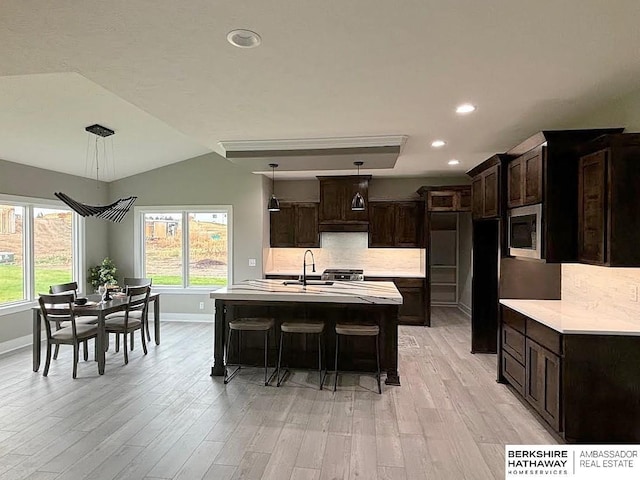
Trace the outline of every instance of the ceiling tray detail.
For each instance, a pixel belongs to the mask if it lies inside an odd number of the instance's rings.
[[[313,139],[268,140],[250,141],[223,141],[219,143],[225,153],[225,157],[232,162],[255,173],[269,172],[269,163],[277,159],[281,171],[353,170],[353,160],[365,161],[368,169],[393,169],[408,136],[396,135],[391,136],[351,137]]]

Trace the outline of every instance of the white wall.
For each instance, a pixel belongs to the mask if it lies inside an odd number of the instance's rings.
[[[59,173],[52,171],[0,160],[0,193],[10,195],[43,199],[57,199],[52,193],[57,192],[63,192],[79,201],[89,203],[102,204],[108,201],[108,185],[101,182],[98,189],[95,180]],[[86,221],[86,244],[85,261],[87,268],[102,261],[109,253],[107,238],[108,227],[106,221],[89,218]],[[15,314],[0,315],[0,344],[26,335],[30,335],[32,330],[30,308]]]
[[[215,153],[211,153],[110,183],[111,197],[137,196],[136,206],[146,206],[231,205],[233,218],[232,236],[233,282],[262,277],[264,262],[263,258],[265,225],[268,221],[265,198],[265,177],[245,171]],[[134,238],[133,215],[128,215],[122,223],[110,225],[109,232],[110,253],[117,266],[122,277],[134,275]],[[161,312],[188,314],[213,314],[213,302],[206,293],[196,294],[162,295]],[[248,267],[249,258],[256,259],[256,267]],[[205,302],[205,311],[199,310],[199,302]]]
[[[471,314],[472,276],[472,226],[471,213],[459,213],[459,256],[458,279],[459,296],[458,301],[460,308],[467,313]]]

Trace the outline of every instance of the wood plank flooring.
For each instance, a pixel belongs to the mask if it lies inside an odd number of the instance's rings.
[[[504,479],[504,444],[557,443],[505,386],[495,383],[496,355],[470,355],[469,320],[454,308],[433,309],[433,328],[401,327],[400,370],[402,387],[383,387],[383,395],[378,395],[373,376],[342,375],[337,393],[316,390],[317,372],[295,372],[281,388],[261,385],[262,370],[244,370],[225,387],[221,379],[209,377],[213,330],[211,324],[164,322],[161,346],[150,345],[148,356],[142,355],[138,337],[128,365],[123,365],[122,353],[108,352],[105,376],[98,376],[95,362],[80,362],[77,380],[71,379],[71,348],[63,346],[47,377],[32,372],[30,348],[0,357],[0,479],[63,480],[87,479],[98,480],[128,479],[303,480],[355,479],[374,480],[453,479]],[[333,375],[327,375],[326,386],[333,383]]]

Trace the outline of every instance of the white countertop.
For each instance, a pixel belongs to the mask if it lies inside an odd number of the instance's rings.
[[[366,277],[405,278],[425,278],[424,272],[419,272],[415,271],[411,272],[397,272],[364,270],[364,276]],[[303,273],[299,270],[292,271],[281,270],[277,271],[265,271],[264,274],[267,275],[299,276]],[[307,271],[307,276],[320,276],[323,272],[315,272],[315,273]]]
[[[620,335],[640,335],[640,325],[636,325],[626,320],[587,307],[578,303],[559,300],[535,300],[513,299],[501,299],[500,303],[557,331],[564,334]]]
[[[257,279],[259,280],[248,280],[211,292],[209,297],[213,299],[238,300],[252,300],[294,302],[351,303],[356,304],[378,304],[399,305],[403,303],[402,297],[393,282],[380,282],[358,281],[352,282],[342,281],[336,282],[332,285],[309,285],[305,287],[301,285],[284,285],[282,280]]]

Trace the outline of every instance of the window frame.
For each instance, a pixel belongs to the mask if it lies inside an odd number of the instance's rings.
[[[177,294],[199,294],[226,287],[210,286],[188,286],[189,276],[189,228],[188,215],[192,213],[227,213],[227,285],[231,285],[233,281],[233,214],[231,205],[191,205],[183,206],[169,205],[161,206],[134,206],[134,271],[136,277],[147,277],[145,270],[145,227],[144,218],[145,214],[166,213],[180,213],[182,224],[182,263],[181,267],[182,281],[182,286],[169,285],[163,286],[153,284],[153,291]]]
[[[76,281],[82,294],[86,282],[85,265],[85,219],[79,215],[63,203],[58,200],[2,194],[0,192],[0,204],[13,205],[22,207],[24,211],[22,247],[24,276],[23,279],[23,291],[24,299],[13,302],[0,303],[0,315],[6,315],[20,312],[37,305],[37,297],[39,292],[35,292],[35,280],[34,241],[35,237],[34,226],[34,209],[39,208],[44,208],[68,211],[72,213],[72,281]]]

